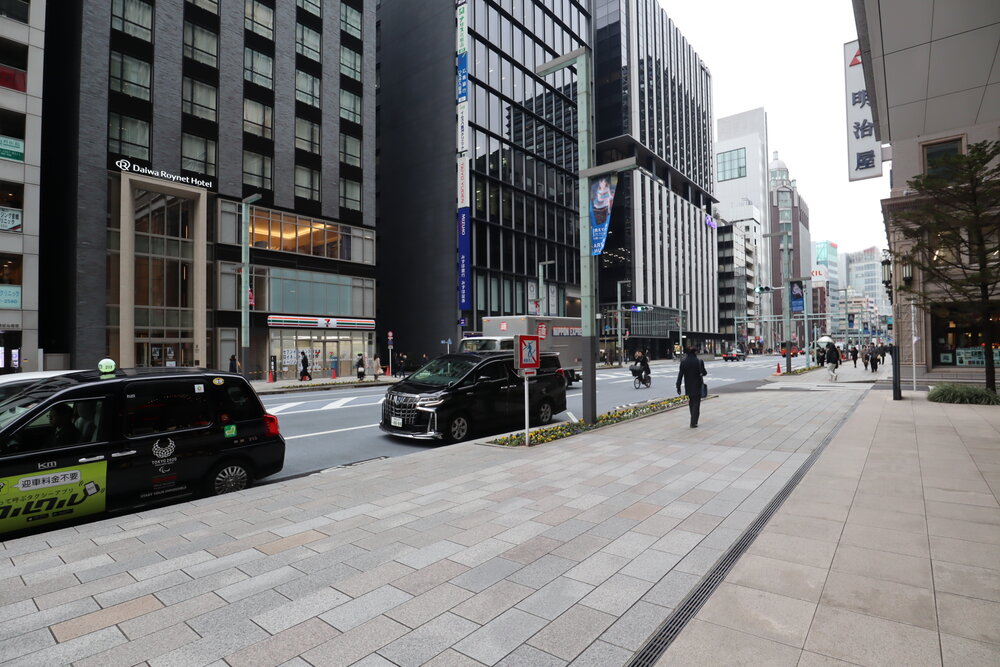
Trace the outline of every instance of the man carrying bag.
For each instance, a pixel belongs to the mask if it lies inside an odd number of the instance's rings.
[[[686,394],[689,400],[690,422],[690,428],[697,428],[700,414],[700,400],[707,395],[707,386],[702,379],[707,373],[704,362],[696,357],[695,347],[689,347],[685,349],[686,355],[679,365],[679,372],[676,385],[678,395],[681,395],[681,383],[683,379]]]

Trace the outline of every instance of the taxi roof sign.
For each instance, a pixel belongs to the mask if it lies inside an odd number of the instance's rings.
[[[515,360],[517,369],[536,369],[540,367],[540,354],[539,337],[530,335],[519,335],[515,337],[515,349],[517,352]]]

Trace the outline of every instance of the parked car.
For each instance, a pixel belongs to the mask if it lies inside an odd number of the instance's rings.
[[[746,353],[743,351],[738,349],[736,350],[731,350],[723,353],[722,357],[724,361],[742,361],[746,360]]]
[[[278,472],[283,468],[285,446],[276,417],[267,414],[250,384],[236,373],[170,367],[123,370],[74,372],[36,382],[0,403],[0,534],[107,512],[129,510],[200,494],[218,494],[247,488],[253,481]]]
[[[388,434],[412,438],[458,442],[476,433],[501,432],[524,424],[524,380],[516,373],[513,354],[509,351],[448,354],[431,361],[388,390],[385,397],[380,428]],[[552,421],[554,415],[566,410],[566,380],[557,354],[541,354],[541,367],[529,383],[529,415],[534,424],[546,424]]]
[[[792,346],[791,349],[791,356],[794,358],[800,354],[800,350],[796,347]],[[784,357],[787,355],[787,348],[782,347],[781,351],[781,356]]]

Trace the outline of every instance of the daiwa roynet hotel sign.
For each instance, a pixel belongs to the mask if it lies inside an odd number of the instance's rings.
[[[188,176],[175,174],[162,170],[158,170],[134,163],[126,159],[119,159],[113,164],[123,172],[138,174],[182,184],[214,190],[215,184],[213,180],[200,177]]]

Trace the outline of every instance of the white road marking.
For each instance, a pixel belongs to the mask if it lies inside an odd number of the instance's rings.
[[[284,415],[300,414],[337,409],[357,408],[378,406],[384,401],[384,397],[380,397],[379,400],[373,403],[357,403],[353,404],[333,405],[338,402],[336,401],[317,408],[312,408],[281,413]]]
[[[284,436],[285,441],[296,439],[326,435],[349,431],[364,429],[378,426],[378,424],[369,424],[360,426],[350,427],[320,432],[290,436]]]
[[[331,402],[318,409],[324,410],[337,408],[343,406],[352,401],[353,401],[355,397],[348,397],[344,398],[341,398]]]
[[[306,401],[301,401],[297,402],[293,402],[281,404],[268,408],[268,412],[271,414],[276,414],[297,406],[302,404]]]

